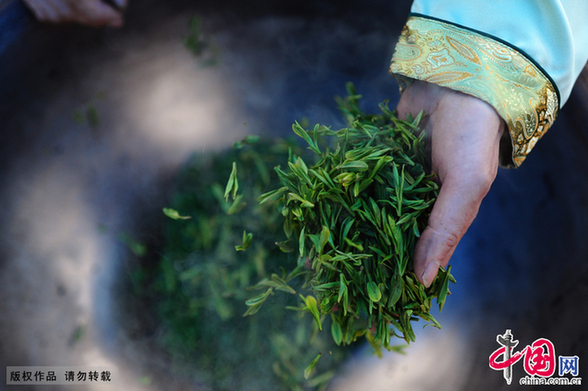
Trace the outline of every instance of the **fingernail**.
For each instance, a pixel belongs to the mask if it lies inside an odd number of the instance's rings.
[[[439,269],[440,265],[438,261],[431,261],[427,266],[425,271],[422,275],[421,278],[425,287],[429,288],[433,281],[436,276]]]

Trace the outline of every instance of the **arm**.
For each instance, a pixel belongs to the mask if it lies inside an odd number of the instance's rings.
[[[441,184],[440,194],[429,220],[429,224],[415,248],[415,271],[425,285],[430,285],[440,266],[446,266],[457,245],[475,217],[481,202],[495,178],[498,165],[518,167],[536,143],[554,121],[561,105],[569,96],[572,87],[588,56],[588,24],[582,21],[582,15],[588,16],[588,7],[582,3],[567,2],[565,7],[558,1],[529,1],[505,2],[438,0],[415,0],[411,16],[397,44],[390,71],[399,81],[404,91],[397,109],[400,116],[425,110],[429,115],[423,129],[429,133],[432,151],[432,168]]]

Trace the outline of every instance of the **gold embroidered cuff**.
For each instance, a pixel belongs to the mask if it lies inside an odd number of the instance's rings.
[[[559,111],[559,99],[555,84],[549,78],[538,66],[520,52],[497,40],[468,29],[427,17],[411,15],[403,30],[395,49],[389,72],[400,80],[401,87],[415,78],[475,96],[490,104],[506,122],[511,137],[512,153],[501,148],[501,165],[518,167],[537,142],[553,123]]]

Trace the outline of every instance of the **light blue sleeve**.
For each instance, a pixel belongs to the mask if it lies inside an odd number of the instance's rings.
[[[411,12],[453,23],[499,39],[509,44],[539,65],[555,83],[560,95],[560,108],[567,101],[576,80],[588,60],[588,0],[432,0],[414,0]]]

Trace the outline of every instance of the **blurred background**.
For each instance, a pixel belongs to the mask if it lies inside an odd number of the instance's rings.
[[[117,366],[119,374],[116,390],[211,390],[197,379],[173,373],[165,355],[158,352],[156,331],[121,310],[129,268],[127,260],[146,243],[157,243],[161,235],[162,213],[178,171],[192,155],[224,150],[247,134],[288,135],[293,121],[306,117],[311,124],[343,125],[333,97],[345,94],[345,82],[352,81],[363,98],[365,111],[377,112],[377,103],[389,98],[393,108],[399,99],[397,83],[387,72],[394,45],[409,11],[410,1],[248,1],[130,1],[123,29],[96,29],[73,25],[46,25],[36,22],[21,2],[3,0],[0,9],[0,389],[63,389],[51,386],[6,386],[5,366]],[[456,283],[442,313],[436,316],[444,328],[420,330],[405,355],[387,354],[381,360],[360,346],[338,371],[328,390],[487,390],[518,389],[517,380],[524,375],[521,363],[514,366],[513,385],[507,386],[500,372],[489,369],[488,356],[499,347],[495,337],[510,328],[521,349],[541,337],[552,340],[557,355],[580,356],[580,369],[588,347],[588,214],[588,80],[583,73],[554,127],[546,135],[519,170],[500,170],[497,179],[451,262]],[[184,44],[194,16],[198,14],[204,50],[196,53]]]

